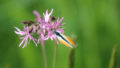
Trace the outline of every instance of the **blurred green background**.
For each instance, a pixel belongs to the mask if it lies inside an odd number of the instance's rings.
[[[64,25],[65,31],[65,33],[72,37],[72,35],[76,35],[76,41],[75,41],[78,46],[75,48],[73,54],[72,53],[73,59],[73,67],[71,67],[72,68],[108,68],[110,63],[110,59],[112,54],[112,52],[114,45],[118,45],[117,49],[116,64],[116,68],[120,68],[120,18],[120,0],[0,0],[0,68],[44,68],[44,61],[41,46],[40,44],[37,48],[33,42],[31,42],[24,48],[18,47],[21,41],[18,36],[14,32],[15,29],[14,26],[20,27],[18,28],[23,29],[21,22],[28,20],[36,20],[36,16],[33,14],[33,10],[37,10],[38,11],[42,14],[49,8],[49,12],[53,7],[54,11],[53,15],[57,17],[60,16],[60,17],[64,17],[64,22],[66,22],[65,27]],[[63,45],[58,45],[57,48],[56,64],[55,68],[70,68],[70,63],[70,56],[71,48],[69,48]],[[47,54],[48,68],[52,68],[55,41],[47,40],[45,46]]]

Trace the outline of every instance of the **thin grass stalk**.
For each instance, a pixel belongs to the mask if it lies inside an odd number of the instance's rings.
[[[56,62],[56,55],[57,49],[57,45],[55,43],[54,50],[53,62],[52,68],[55,68]]]
[[[44,43],[44,41],[41,43],[43,55],[44,61],[44,68],[47,68],[47,58],[46,51]]]
[[[110,61],[109,68],[115,68],[116,66],[116,61],[117,49],[117,45],[115,45],[113,49],[112,54]]]

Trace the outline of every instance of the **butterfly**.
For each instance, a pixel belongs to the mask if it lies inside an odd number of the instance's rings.
[[[54,31],[55,34],[60,43],[64,44],[65,46],[73,48],[73,45],[75,45],[75,43],[72,39],[67,36],[63,34],[58,31]]]

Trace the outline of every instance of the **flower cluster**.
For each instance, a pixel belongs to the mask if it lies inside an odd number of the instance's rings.
[[[34,13],[37,17],[37,20],[35,21],[27,21],[23,22],[24,30],[25,31],[21,31],[19,28],[15,27],[17,31],[15,31],[15,33],[21,35],[19,36],[23,36],[19,39],[22,39],[22,41],[19,46],[20,46],[24,43],[23,49],[27,44],[29,38],[31,40],[36,44],[37,47],[37,44],[41,43],[39,42],[44,42],[46,40],[51,39],[51,40],[55,39],[57,44],[59,44],[57,38],[54,33],[54,31],[58,31],[62,33],[64,33],[63,26],[65,23],[62,23],[63,19],[62,17],[61,20],[58,16],[57,21],[53,15],[52,17],[53,12],[53,8],[49,14],[48,10],[47,9],[46,13],[43,13],[43,17],[36,11],[34,11]],[[37,34],[38,36],[38,37],[36,40],[33,36],[33,34]]]

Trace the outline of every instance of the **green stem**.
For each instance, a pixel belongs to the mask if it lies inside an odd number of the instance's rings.
[[[55,43],[54,52],[53,60],[53,64],[52,68],[55,68],[56,62],[56,55],[57,49],[57,45]]]
[[[112,56],[111,56],[109,68],[115,68],[116,66],[116,61],[117,57],[116,59],[117,51],[117,45],[115,45],[112,52]]]
[[[69,68],[73,68],[74,64],[74,50],[73,47],[70,51],[69,60]]]
[[[46,51],[45,47],[44,42],[41,44],[42,48],[43,55],[44,61],[44,68],[47,68],[47,60]]]

